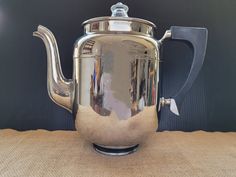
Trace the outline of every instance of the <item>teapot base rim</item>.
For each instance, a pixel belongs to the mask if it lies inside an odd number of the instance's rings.
[[[94,149],[99,153],[106,155],[113,156],[122,156],[130,154],[137,151],[139,144],[138,144],[131,146],[120,147],[108,146],[103,146],[95,144],[93,144]]]

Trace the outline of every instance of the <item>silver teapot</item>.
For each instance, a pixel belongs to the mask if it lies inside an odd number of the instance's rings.
[[[109,155],[125,155],[133,152],[137,150],[139,144],[143,142],[150,134],[156,132],[158,123],[157,113],[164,106],[169,106],[171,111],[175,114],[179,115],[181,104],[186,92],[190,89],[202,66],[205,54],[207,42],[207,29],[203,28],[172,26],[164,35],[160,40],[153,39],[153,34],[156,27],[152,22],[143,19],[127,17],[128,7],[120,2],[111,7],[112,15],[107,17],[100,17],[89,19],[83,23],[85,34],[75,42],[73,58],[73,79],[66,79],[63,75],[60,63],[59,53],[56,40],[52,32],[48,29],[40,25],[33,35],[42,39],[46,47],[48,68],[47,71],[47,87],[49,96],[55,103],[73,113],[75,120],[76,128],[82,137],[92,143],[94,147],[98,152]],[[187,41],[192,44],[193,54],[193,60],[188,77],[181,89],[174,95],[168,98],[164,98],[159,95],[159,72],[160,50],[161,44],[167,39]]]

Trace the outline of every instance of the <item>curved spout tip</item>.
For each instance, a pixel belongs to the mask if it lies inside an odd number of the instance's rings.
[[[38,25],[37,29],[38,30],[33,32],[33,36],[38,37],[42,36],[40,34],[40,30],[42,27],[42,25]]]
[[[38,31],[34,31],[33,34],[33,36],[38,37],[40,36],[40,33]]]
[[[45,33],[46,33],[50,35],[52,35],[50,31],[45,27],[41,25],[38,25],[37,29],[38,30],[33,32],[33,36],[40,37]]]
[[[37,30],[40,31],[49,31],[47,28],[41,25],[38,25]]]

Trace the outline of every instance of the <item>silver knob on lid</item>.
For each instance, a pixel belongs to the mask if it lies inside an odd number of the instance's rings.
[[[128,14],[127,13],[129,9],[128,6],[120,2],[119,2],[116,4],[111,6],[112,15],[110,16],[115,17],[128,17]]]

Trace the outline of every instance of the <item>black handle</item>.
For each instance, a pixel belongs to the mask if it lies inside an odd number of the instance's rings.
[[[171,39],[176,40],[181,40],[190,42],[192,44],[194,55],[193,60],[189,74],[184,84],[181,88],[172,98],[173,99],[174,99],[176,104],[178,108],[178,110],[180,110],[182,105],[182,102],[186,94],[189,90],[193,84],[200,71],[204,61],[206,51],[207,43],[208,30],[205,28],[189,27],[185,27],[173,26],[170,28],[171,34]]]

